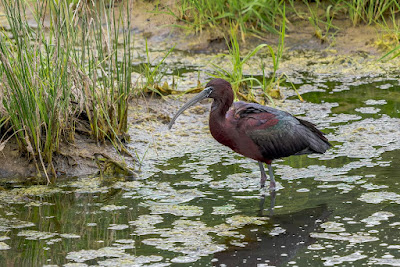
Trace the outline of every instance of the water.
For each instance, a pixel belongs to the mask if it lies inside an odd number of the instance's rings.
[[[305,77],[315,90],[301,94],[309,102],[301,103],[293,99],[285,102],[286,108],[313,121],[325,130],[335,146],[324,155],[300,156],[277,161],[273,164],[278,184],[277,196],[271,196],[268,191],[260,191],[258,165],[220,146],[204,131],[196,142],[188,141],[190,136],[179,137],[185,145],[184,153],[179,146],[170,149],[180,151],[173,155],[161,156],[133,182],[109,178],[87,177],[61,182],[54,186],[35,186],[27,187],[13,183],[3,184],[7,189],[0,192],[0,266],[15,266],[69,265],[74,266],[98,265],[103,266],[166,266],[170,265],[189,266],[321,266],[400,265],[400,188],[400,156],[399,115],[400,93],[397,80],[390,78],[350,79],[343,81],[333,77],[325,77],[326,82],[315,83],[315,77]]]

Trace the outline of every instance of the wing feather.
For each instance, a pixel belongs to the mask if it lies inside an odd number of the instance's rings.
[[[245,132],[259,148],[263,156],[267,159],[275,159],[285,157],[292,155],[298,155],[316,153],[324,153],[331,145],[321,132],[310,122],[297,118],[286,112],[269,107],[256,104],[250,104],[242,102],[237,102],[235,116],[241,117],[241,123],[237,125],[241,130]]]

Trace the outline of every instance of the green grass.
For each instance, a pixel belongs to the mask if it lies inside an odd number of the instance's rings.
[[[280,32],[280,38],[279,43],[276,49],[269,45],[265,44],[261,44],[248,53],[244,56],[241,55],[241,51],[239,43],[237,39],[237,29],[231,26],[231,33],[228,41],[226,40],[229,48],[229,52],[228,56],[230,60],[230,68],[221,67],[216,64],[213,64],[215,73],[210,75],[217,78],[222,78],[228,81],[232,84],[232,88],[235,94],[236,99],[240,98],[248,101],[265,103],[264,99],[268,100],[273,106],[274,104],[273,98],[281,98],[279,86],[287,77],[283,74],[278,74],[279,66],[281,60],[284,54],[285,34],[286,28],[285,19],[285,15],[283,15],[283,21]],[[261,61],[260,68],[262,72],[262,78],[258,79],[253,76],[251,77],[246,77],[243,73],[243,67],[249,60],[259,52],[263,52],[264,48],[268,48],[268,53],[270,54],[273,65],[272,74],[267,78],[265,68],[265,58],[261,55]],[[253,92],[253,85],[259,86],[262,90],[261,96],[265,98],[260,101],[257,100],[255,95]],[[294,86],[292,87],[298,95],[299,99],[303,100]],[[283,9],[283,14],[285,14],[285,6]]]
[[[206,27],[223,32],[227,33],[226,29],[229,29],[229,25],[236,25],[239,29],[243,42],[247,33],[252,33],[263,39],[264,32],[270,32],[279,34],[279,29],[283,20],[283,11],[285,5],[290,6],[285,12],[295,14],[298,19],[300,17],[309,21],[316,29],[316,35],[322,40],[326,40],[330,29],[334,29],[333,19],[334,15],[340,13],[347,17],[355,26],[362,23],[369,24],[380,23],[387,20],[391,15],[398,16],[400,9],[400,3],[396,0],[328,0],[324,1],[318,0],[314,1],[302,0],[304,1],[286,0],[181,0],[177,0],[177,8],[174,10],[169,9],[167,13],[173,16],[179,21],[184,22],[174,24],[174,26],[183,27],[200,33]],[[297,9],[303,5],[308,9],[308,13],[304,15]],[[325,14],[321,17],[321,13]]]
[[[130,95],[132,66],[131,61],[132,50],[131,45],[131,34],[129,30],[129,4],[121,5],[121,16],[116,16],[115,9],[107,9],[103,0],[92,2],[80,1],[73,9],[67,0],[53,1],[36,1],[34,5],[29,6],[22,0],[1,0],[10,27],[11,39],[8,32],[1,32],[0,37],[0,72],[4,80],[0,85],[3,92],[2,129],[3,133],[11,129],[17,138],[20,150],[34,160],[39,174],[43,172],[49,183],[51,177],[55,177],[56,173],[53,163],[53,155],[59,151],[60,142],[73,142],[75,129],[79,125],[81,129],[86,126],[87,132],[98,142],[109,140],[119,149],[124,150],[121,141],[127,129],[128,100]],[[31,7],[37,26],[33,28],[28,24],[25,11]],[[49,24],[48,28],[44,26],[46,20]],[[117,53],[122,50],[122,54]]]
[[[248,100],[255,100],[251,90],[249,90],[246,81],[246,79],[243,74],[243,67],[251,57],[253,57],[258,51],[267,46],[266,44],[262,44],[258,46],[243,57],[241,56],[239,43],[237,39],[236,30],[234,27],[231,27],[231,32],[230,37],[227,41],[229,49],[229,53],[228,56],[230,60],[231,64],[230,69],[229,69],[213,64],[215,74],[211,74],[212,76],[225,79],[232,84],[232,88],[235,94],[235,98],[239,97],[244,98]]]
[[[241,32],[251,31],[255,32],[266,31],[277,33],[276,27],[280,25],[279,18],[282,14],[284,0],[198,0],[181,0],[177,3],[178,9],[177,13],[169,9],[169,14],[173,15],[179,20],[186,22],[187,28],[200,32],[207,26],[215,27],[226,26],[233,24],[238,26]]]
[[[337,3],[343,5],[351,20],[354,26],[362,22],[369,24],[375,23],[381,20],[386,20],[385,15],[398,13],[400,10],[400,5],[397,0],[352,0],[348,1],[342,0]]]
[[[146,39],[145,47],[146,51],[146,63],[142,65],[141,71],[142,79],[139,85],[140,89],[139,92],[150,92],[155,93],[161,96],[168,93],[166,89],[173,90],[170,88],[165,88],[161,83],[165,75],[164,66],[165,68],[164,62],[168,56],[173,52],[174,46],[166,52],[160,61],[156,63],[151,59],[149,47]]]

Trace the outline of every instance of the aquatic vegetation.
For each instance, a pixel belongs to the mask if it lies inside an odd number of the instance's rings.
[[[164,62],[174,49],[174,47],[170,48],[165,54],[160,61],[156,64],[151,60],[149,47],[146,39],[145,47],[146,53],[146,63],[142,65],[140,72],[142,74],[139,79],[141,79],[140,83],[137,87],[139,90],[135,93],[138,95],[144,92],[149,93],[155,93],[161,96],[169,94],[173,92],[173,88],[176,84],[172,84],[172,89],[166,81],[163,85],[161,82],[165,75],[165,70],[163,70]]]
[[[344,234],[320,233],[311,233],[310,236],[314,238],[334,240],[345,241],[347,241],[351,243],[358,243],[373,242],[379,240],[379,238],[365,233],[361,233],[345,235]]]
[[[18,233],[18,236],[24,236],[26,239],[31,240],[39,240],[52,238],[58,235],[57,233],[44,232],[33,230],[23,230]]]
[[[86,2],[79,2],[79,7],[71,9],[66,0],[59,4],[51,1],[36,2],[32,7],[36,26],[34,28],[28,23],[25,11],[28,7],[26,3],[20,0],[16,1],[3,0],[2,2],[13,39],[5,32],[0,34],[0,71],[5,79],[2,85],[4,92],[3,104],[6,112],[0,116],[10,118],[9,123],[2,126],[12,128],[18,140],[19,149],[33,158],[39,174],[43,172],[49,183],[51,177],[57,177],[53,162],[53,154],[59,152],[60,142],[73,142],[76,130],[87,132],[99,143],[110,139],[119,150],[124,150],[120,141],[127,129],[127,102],[130,95],[132,66],[131,61],[132,54],[131,33],[125,29],[121,31],[125,27],[129,29],[129,12],[125,12],[128,17],[117,18],[113,9],[107,9],[104,1],[99,1],[96,5]],[[129,4],[121,5],[121,11],[127,11]],[[47,25],[46,17],[52,22]],[[110,23],[103,24],[104,19]],[[122,48],[123,53],[116,52]]]
[[[344,232],[345,230],[344,226],[343,228],[343,223],[333,222],[325,222],[320,225],[321,228],[323,228],[325,232]]]
[[[0,242],[0,250],[7,250],[11,248],[9,245],[4,242]]]
[[[366,202],[366,203],[377,204],[381,203],[385,201],[390,201],[394,203],[400,204],[400,195],[396,193],[392,192],[383,191],[379,191],[377,192],[373,192],[363,193],[358,199],[358,200]]]
[[[151,211],[151,214],[163,214],[167,213],[172,214],[176,216],[182,216],[187,217],[200,216],[203,214],[203,210],[201,207],[185,205],[153,205],[149,207]]]
[[[233,204],[229,204],[224,206],[213,207],[213,210],[212,214],[217,215],[224,215],[231,214],[239,212],[238,211]]]
[[[324,266],[334,266],[340,264],[342,264],[346,262],[353,263],[357,261],[362,259],[367,258],[367,256],[360,253],[362,252],[358,251],[349,255],[344,256],[334,255],[336,256],[326,257],[322,258],[322,259],[324,262]]]
[[[109,257],[115,258],[119,258],[124,256],[127,255],[124,250],[118,247],[104,247],[97,250],[87,250],[73,251],[68,253],[66,257],[68,259],[79,263],[98,258]]]
[[[101,206],[100,210],[109,211],[113,211],[118,210],[125,209],[128,207],[126,206],[121,206],[111,205],[107,205],[102,207]]]
[[[366,223],[366,227],[373,227],[377,225],[381,224],[381,221],[385,221],[389,219],[390,217],[394,217],[396,215],[390,212],[380,211],[382,212],[376,212],[374,213],[370,216],[360,221]]]

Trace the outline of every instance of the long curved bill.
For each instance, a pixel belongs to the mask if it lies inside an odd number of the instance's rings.
[[[202,100],[206,98],[208,98],[211,93],[213,88],[211,87],[207,87],[201,92],[197,95],[191,99],[179,109],[168,125],[168,128],[171,129],[172,127],[179,115],[181,115],[185,110],[194,105]]]

